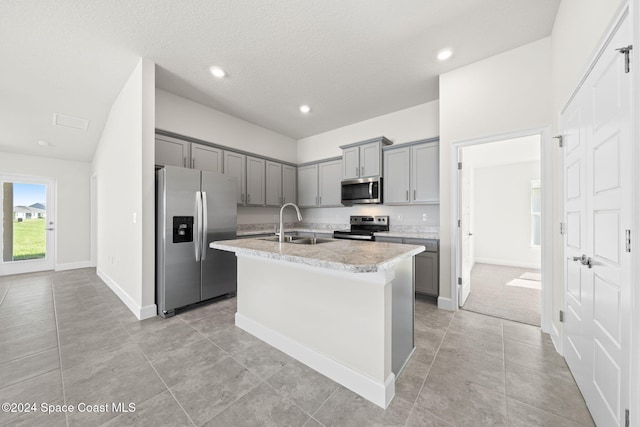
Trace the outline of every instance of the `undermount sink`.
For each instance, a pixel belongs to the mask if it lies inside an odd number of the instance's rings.
[[[302,238],[298,238],[291,241],[290,243],[308,245],[312,245],[330,242],[334,240],[332,239],[323,238],[309,237],[304,237]]]
[[[284,243],[289,243],[305,245],[312,245],[330,242],[334,239],[310,237],[284,236]],[[279,242],[279,237],[277,236],[270,237],[259,239],[264,241]]]

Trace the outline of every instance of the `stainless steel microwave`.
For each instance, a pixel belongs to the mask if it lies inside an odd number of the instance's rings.
[[[371,178],[366,178],[346,180],[342,181],[341,186],[341,201],[343,205],[347,206],[355,204],[379,204],[383,202],[382,193],[382,177],[373,177]]]

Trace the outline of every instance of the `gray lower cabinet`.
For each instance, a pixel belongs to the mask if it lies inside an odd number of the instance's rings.
[[[424,252],[415,257],[415,292],[433,296],[439,296],[439,290],[438,259],[438,253]]]
[[[415,278],[415,292],[418,293],[431,296],[439,296],[439,241],[434,239],[422,239],[394,237],[384,237],[376,236],[376,242],[400,243],[425,246],[425,251],[415,256],[414,260],[415,262],[414,272]]]

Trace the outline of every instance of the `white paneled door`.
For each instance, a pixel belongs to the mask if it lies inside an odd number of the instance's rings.
[[[463,150],[461,148],[458,153],[459,164],[463,165],[459,169],[459,216],[460,220],[459,231],[459,244],[460,250],[459,263],[460,261],[459,275],[460,279],[458,285],[458,304],[461,308],[465,303],[471,291],[472,248],[473,246],[472,240],[470,207],[471,203],[471,187],[470,170],[469,166],[462,161]]]
[[[631,301],[631,260],[627,245],[627,232],[631,225],[631,73],[626,70],[625,55],[616,49],[629,45],[632,39],[629,18],[625,17],[621,21],[577,93],[562,114],[561,123],[564,146],[565,208],[565,268],[564,355],[598,426],[624,426],[629,396],[629,368]]]

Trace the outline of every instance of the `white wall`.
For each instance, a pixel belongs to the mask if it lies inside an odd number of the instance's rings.
[[[551,124],[551,43],[549,37],[458,69],[440,76],[440,247],[440,294],[443,299],[451,298],[451,252],[453,245],[455,216],[452,211],[452,197],[456,194],[451,182],[451,143],[545,126]]]
[[[142,58],[120,92],[111,109],[93,160],[93,173],[97,178],[97,267],[99,276],[107,283],[139,318],[156,316],[154,281],[154,244],[153,229],[155,220],[153,163],[154,129],[154,63]]]
[[[91,221],[90,208],[90,187],[91,165],[88,163],[8,153],[2,152],[0,156],[0,169],[2,173],[40,177],[49,177],[55,180],[56,186],[56,208],[55,217],[56,239],[55,243],[56,261],[56,270],[89,267],[91,251],[90,228]]]
[[[474,212],[471,230],[473,229],[475,262],[531,268],[540,268],[541,247],[531,247],[531,181],[540,179],[540,162],[527,162],[498,166],[475,168],[473,174],[474,178],[473,199]]]
[[[438,101],[433,101],[356,123],[302,139],[298,140],[297,155],[297,163],[303,163],[336,156],[342,156],[339,146],[381,136],[385,136],[396,144],[439,136],[439,118]]]
[[[156,128],[203,140],[209,142],[289,162],[296,163],[296,140],[203,105],[156,88]]]

